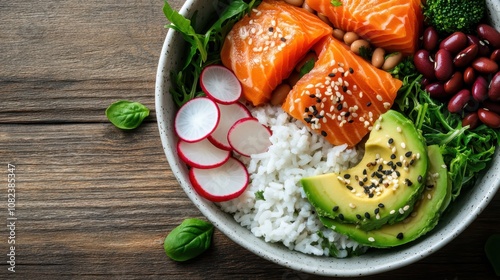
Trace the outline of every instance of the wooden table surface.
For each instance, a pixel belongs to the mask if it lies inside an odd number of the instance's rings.
[[[183,192],[170,170],[161,146],[154,108],[155,73],[160,52],[166,33],[162,1],[142,0],[41,0],[37,1],[11,0],[0,3],[0,180],[4,183],[0,189],[0,219],[5,226],[0,227],[0,279],[315,279],[322,278],[284,268],[254,255],[216,231],[211,248],[200,257],[185,263],[177,263],[167,258],[161,245],[167,233],[187,217],[203,217]],[[484,254],[484,243],[491,234],[500,233],[500,193],[490,205],[468,229],[443,249],[416,263],[392,272],[373,276],[368,279],[421,279],[425,277],[435,279],[495,279],[494,274]],[[121,98],[141,102],[152,110],[144,124],[134,131],[124,132],[111,125],[103,114],[108,105]],[[8,213],[8,179],[15,176],[15,211]],[[12,243],[15,239],[15,273],[8,270]],[[172,6],[178,11],[185,0],[170,0]],[[15,224],[14,238],[9,228],[10,222]]]

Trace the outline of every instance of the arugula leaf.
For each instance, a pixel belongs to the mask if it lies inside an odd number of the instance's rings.
[[[198,32],[195,28],[196,11],[192,20],[186,18],[175,10],[165,1],[163,11],[166,17],[171,23],[164,26],[180,33],[188,45],[186,54],[179,54],[185,57],[183,66],[180,71],[170,73],[172,84],[170,92],[176,105],[179,107],[191,99],[204,95],[199,85],[199,79],[202,69],[208,65],[220,63],[220,52],[226,35],[230,31],[234,24],[261,2],[260,0],[253,0],[249,1],[239,0],[232,0],[229,4],[225,4],[228,0],[224,1],[220,0],[215,3],[216,7],[225,6],[223,13],[213,13],[218,15],[217,20],[212,21],[213,23],[205,25],[206,29]]]
[[[310,72],[314,67],[315,63],[315,59],[311,59],[307,61],[306,62],[300,69],[299,74],[300,78],[301,77]]]
[[[106,109],[105,114],[112,124],[121,129],[128,130],[137,128],[147,116],[149,116],[150,111],[147,107],[142,104],[137,102],[133,102],[125,100],[121,100],[116,102],[112,104]]]
[[[452,181],[452,199],[454,200],[458,197],[462,190],[473,186],[479,175],[478,173],[487,167],[488,162],[492,160],[496,148],[500,143],[500,131],[482,125],[473,130],[462,126],[461,116],[457,114],[453,114],[448,111],[444,103],[435,100],[431,98],[421,85],[422,75],[415,74],[405,75],[403,79],[403,85],[399,91],[398,96],[395,102],[395,109],[399,110],[415,123],[416,127],[420,130],[428,145],[438,144],[440,148],[447,166],[449,175]],[[400,69],[405,67],[403,64]]]
[[[331,0],[330,3],[335,7],[339,7],[343,5],[344,4],[340,1],[342,0]]]

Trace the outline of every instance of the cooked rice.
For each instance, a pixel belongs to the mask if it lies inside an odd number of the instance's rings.
[[[329,247],[324,245],[324,239],[336,246],[339,252],[338,257],[346,257],[349,249],[355,250],[359,245],[345,236],[324,227],[319,220],[298,181],[303,177],[341,171],[348,168],[359,161],[361,153],[355,149],[347,149],[347,145],[333,146],[325,141],[323,137],[310,132],[300,121],[292,120],[281,108],[268,105],[252,109],[252,114],[263,124],[269,126],[272,131],[271,141],[272,145],[266,153],[256,154],[250,158],[240,157],[241,161],[246,164],[250,177],[250,183],[245,192],[239,197],[227,202],[220,203],[221,208],[226,212],[233,214],[236,221],[248,229],[256,236],[262,238],[267,242],[280,242],[290,249],[309,254],[330,256]],[[261,191],[265,200],[256,199],[255,193]]]

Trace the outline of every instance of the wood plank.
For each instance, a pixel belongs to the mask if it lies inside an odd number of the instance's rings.
[[[267,277],[274,278],[310,279],[310,275],[291,270],[262,259],[239,246],[217,231],[211,248],[199,258],[186,263],[177,263],[168,259],[163,252],[162,242],[167,233],[187,217],[204,218],[181,190],[170,171],[162,149],[155,123],[146,123],[137,130],[130,132],[121,131],[108,124],[24,125],[0,125],[0,156],[5,164],[9,162],[16,164],[19,227],[18,232],[19,247],[18,251],[19,275],[30,276],[38,275],[39,279],[50,279],[56,273],[64,278],[83,276],[95,279],[106,278],[112,275],[125,279],[160,276],[167,277],[187,277],[191,279],[204,279],[206,274],[215,279],[226,279],[240,277],[259,279]],[[389,277],[419,279],[427,275],[429,269],[444,279],[478,277],[489,280],[493,275],[484,258],[482,246],[489,235],[500,231],[496,225],[500,214],[500,195],[496,194],[493,202],[470,228],[442,250],[413,265],[373,277],[378,280]],[[0,251],[7,250],[5,241],[0,246]]]

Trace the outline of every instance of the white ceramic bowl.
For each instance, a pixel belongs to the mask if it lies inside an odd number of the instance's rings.
[[[373,250],[362,256],[343,259],[336,259],[306,255],[298,252],[292,251],[281,245],[268,243],[256,237],[247,229],[236,223],[232,216],[223,212],[214,204],[200,197],[193,189],[189,181],[188,172],[185,166],[180,160],[176,152],[177,137],[173,131],[173,121],[175,114],[175,108],[168,90],[171,85],[169,74],[171,70],[179,68],[182,64],[182,53],[185,46],[181,36],[177,33],[169,30],[161,52],[156,80],[156,108],[159,130],[164,151],[171,169],[185,192],[196,206],[218,229],[235,242],[250,251],[270,261],[295,270],[315,274],[329,276],[357,276],[375,274],[395,269],[415,262],[435,252],[459,235],[478,216],[491,200],[500,187],[500,154],[496,153],[492,166],[481,178],[472,190],[452,203],[452,212],[444,216],[436,228],[425,236],[407,245],[391,249],[379,250]],[[203,22],[206,17],[215,11],[213,1],[203,0],[187,0],[179,13],[189,17],[198,10],[198,22]],[[500,5],[497,0],[487,0],[493,24],[500,30]]]

